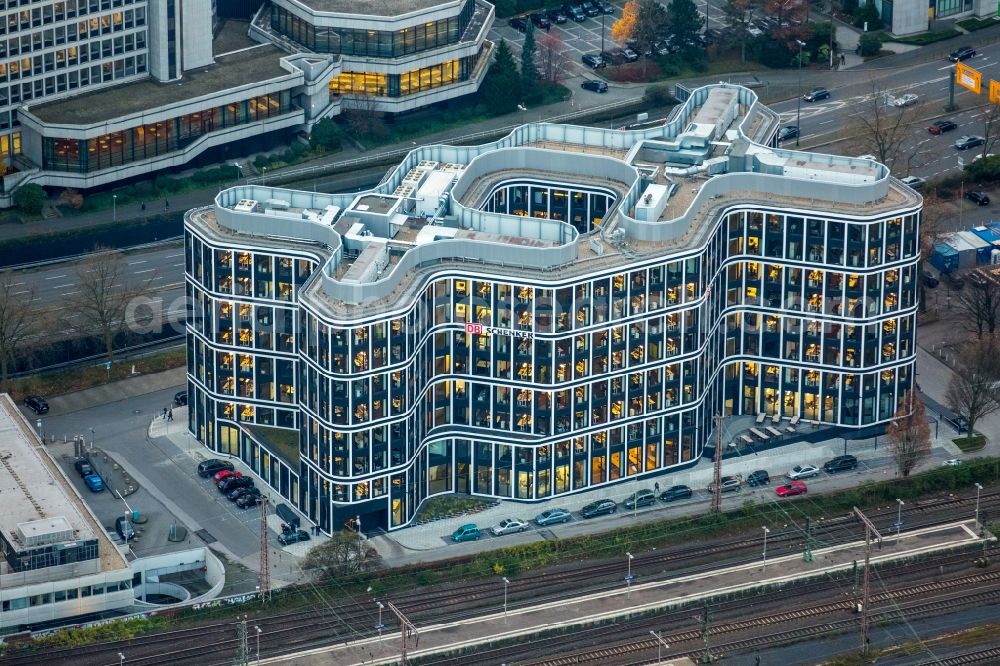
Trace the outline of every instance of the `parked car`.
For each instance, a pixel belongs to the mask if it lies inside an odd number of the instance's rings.
[[[231,488],[225,493],[228,500],[232,502],[236,502],[240,497],[248,492],[252,489],[256,489],[254,485],[232,488]]]
[[[551,21],[545,13],[541,12],[533,12],[529,17],[532,23],[538,28],[548,31],[551,27]]]
[[[963,46],[952,52],[949,56],[949,60],[952,62],[956,62],[963,61],[976,55],[976,50],[970,46]]]
[[[565,24],[567,21],[567,13],[561,9],[557,8],[548,10],[547,15],[551,23],[558,24]]]
[[[534,522],[539,526],[546,526],[561,523],[565,523],[571,521],[571,514],[563,508],[556,508],[541,512],[534,518]]]
[[[623,502],[624,509],[634,509],[640,507],[652,505],[656,503],[656,496],[653,490],[643,489],[634,493]]]
[[[901,108],[915,104],[919,100],[918,95],[912,93],[908,93],[895,98],[891,101],[893,105]]]
[[[961,290],[964,286],[964,279],[953,272],[947,271],[941,272],[941,277],[947,284],[950,289],[955,290]]]
[[[179,407],[188,405],[188,395],[186,390],[177,392],[174,396],[173,401],[174,405]]]
[[[984,275],[977,271],[974,271],[968,274],[969,282],[975,287],[979,289],[985,289],[989,286],[989,282]]]
[[[234,465],[230,462],[217,459],[210,459],[199,463],[197,470],[198,475],[204,478],[210,477],[223,470],[234,470]]]
[[[962,433],[968,431],[968,421],[964,416],[951,414],[952,415],[942,415],[944,420],[950,424],[958,433]]]
[[[581,6],[574,4],[564,4],[562,8],[570,18],[577,22],[584,22],[586,19],[586,15]]]
[[[836,472],[852,470],[858,467],[858,461],[856,457],[852,455],[840,455],[826,462],[823,466],[824,471],[831,474]]]
[[[901,182],[912,189],[917,190],[923,188],[926,183],[926,180],[920,177],[916,176],[908,176],[900,179]]]
[[[596,3],[600,8],[602,13],[606,15],[613,15],[616,10],[614,5],[609,2],[603,0]]]
[[[509,26],[522,33],[524,33],[527,31],[528,19],[522,16],[516,16],[509,19],[508,24]]]
[[[478,540],[481,535],[480,529],[474,524],[466,524],[456,529],[451,536],[452,540],[456,542],[473,541]]]
[[[721,492],[736,492],[740,491],[742,483],[740,478],[733,476],[725,476],[721,478]],[[715,491],[715,485],[713,481],[707,488],[708,491],[714,493]]]
[[[581,6],[585,14],[589,17],[595,17],[601,14],[601,10],[599,6],[595,3],[589,0],[585,0]]]
[[[213,479],[216,484],[217,485],[230,476],[241,477],[242,473],[233,469],[223,469],[214,475]]]
[[[858,155],[858,159],[862,159],[874,161],[878,162],[879,158],[875,155],[871,154],[864,154],[859,156]]]
[[[933,122],[927,129],[929,133],[936,135],[942,134],[946,132],[951,131],[957,128],[957,124],[950,120],[941,120]]]
[[[957,150],[965,150],[983,145],[985,142],[985,138],[977,135],[967,135],[961,137],[955,141],[954,145]]]
[[[962,464],[961,460],[952,458],[942,462],[943,466],[958,466]]]
[[[980,206],[990,205],[990,197],[985,192],[979,191],[965,191],[965,198],[975,203]]]
[[[238,488],[254,486],[254,482],[252,478],[243,476],[237,476],[233,475],[226,478],[219,483],[218,489],[220,493],[225,494]]]
[[[804,95],[803,96],[803,101],[812,102],[830,98],[830,92],[825,87],[819,87],[813,89]]]
[[[613,500],[607,499],[601,499],[590,503],[584,506],[581,510],[581,516],[584,518],[590,518],[606,514],[614,514],[617,510],[617,505]]]
[[[765,470],[757,470],[750,473],[746,478],[746,482],[749,486],[754,487],[758,486],[769,485],[770,479],[768,472]]]
[[[693,492],[691,488],[685,485],[675,485],[661,492],[659,499],[665,502],[670,502],[682,499],[687,499],[693,497]]]
[[[86,458],[79,458],[74,463],[74,467],[76,471],[81,477],[85,477],[88,475],[93,473],[93,469],[88,459]]]
[[[513,533],[518,533],[526,531],[530,526],[527,522],[518,518],[507,518],[502,520],[497,524],[490,528],[490,532],[495,536],[500,536]]]
[[[936,288],[940,284],[940,280],[929,272],[925,271],[922,273],[922,277],[925,287],[930,288]]]
[[[583,64],[593,69],[597,69],[606,67],[607,63],[601,54],[585,54],[580,58]]]
[[[599,93],[606,93],[608,89],[607,83],[601,80],[591,80],[590,79],[582,81],[581,88]]]
[[[778,131],[777,138],[779,142],[788,140],[799,136],[799,130],[798,126],[785,126]]]
[[[786,477],[791,480],[796,480],[806,478],[814,477],[819,475],[819,468],[815,465],[808,464],[796,466],[786,474]]]
[[[102,492],[104,489],[104,483],[102,478],[95,473],[91,473],[83,478],[85,485],[93,492]]]
[[[802,481],[795,480],[777,487],[775,492],[777,496],[782,497],[794,496],[807,493],[807,485]]]
[[[309,541],[312,537],[305,531],[300,529],[281,534],[278,538],[279,543],[285,546],[304,541]]]
[[[49,410],[49,405],[44,397],[36,395],[27,395],[24,400],[24,405],[30,409],[36,414],[46,414]]]
[[[261,491],[255,487],[240,489],[244,491],[237,499],[236,504],[241,508],[247,508],[257,504],[258,498],[262,496]]]
[[[135,538],[135,532],[132,524],[126,517],[117,517],[115,523],[115,527],[116,531],[124,542],[127,543]]]
[[[629,47],[626,47],[621,50],[622,56],[625,61],[626,62],[630,63],[638,61],[640,57],[639,53]]]

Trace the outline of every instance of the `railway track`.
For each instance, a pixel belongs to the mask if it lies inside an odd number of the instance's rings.
[[[967,664],[995,664],[1000,663],[1000,646],[996,646],[968,652],[948,657],[936,658],[930,661],[923,662],[918,666],[961,666]]]
[[[160,664],[169,653],[172,664],[206,664],[213,653],[232,654],[237,642],[232,620],[142,636],[127,642],[97,644],[65,650],[48,650],[25,653],[14,652],[0,661],[6,666],[72,663],[76,666],[104,666],[123,649],[128,649],[130,664]],[[376,635],[377,612],[375,604],[367,599],[334,605],[318,605],[308,610],[250,619],[261,628],[261,651],[264,655],[285,653],[299,649]],[[647,582],[755,561],[762,538],[752,537],[685,548],[666,549],[636,556],[632,564],[633,572]],[[594,563],[556,572],[531,573],[512,579],[509,591],[511,609],[620,587],[621,562]],[[420,625],[469,617],[472,610],[494,612],[500,607],[504,590],[493,581],[458,584],[439,589],[425,589],[391,595],[392,601]],[[964,514],[972,498],[956,497],[913,504],[909,529],[949,522]],[[824,546],[858,539],[853,519],[840,515],[814,525],[814,542]],[[799,548],[803,533],[797,528],[769,534],[769,551],[778,553],[783,546],[789,552]],[[868,513],[877,522],[896,518],[894,507]],[[985,493],[980,499],[982,507],[1000,503],[1000,493]],[[386,617],[386,633],[396,631],[394,619]],[[819,590],[823,584],[802,585],[803,590]],[[920,521],[912,521],[913,512],[928,516]]]

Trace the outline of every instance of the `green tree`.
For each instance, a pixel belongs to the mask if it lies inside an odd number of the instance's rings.
[[[534,23],[528,20],[521,55],[521,75],[522,83],[521,87],[522,97],[531,98],[537,86],[538,72],[535,59],[537,50],[534,35]]]
[[[866,3],[856,9],[853,13],[853,26],[863,28],[867,22],[867,30],[872,31],[882,29],[882,22],[879,12],[873,4]]]
[[[870,56],[877,55],[881,48],[881,41],[877,35],[870,33],[863,33],[859,38],[860,55],[865,56]]]
[[[685,44],[695,38],[704,24],[704,20],[701,16],[693,0],[671,0],[666,11],[670,30],[674,36],[674,40],[679,40],[681,44]]]
[[[329,118],[324,118],[312,128],[310,135],[310,143],[313,148],[320,148],[326,151],[331,152],[341,149],[343,133],[339,125]]]
[[[36,215],[41,213],[48,199],[46,192],[41,186],[34,184],[26,184],[16,189],[13,193],[12,197],[15,205],[23,211],[29,214]]]
[[[740,48],[741,56],[741,61],[745,62],[747,46],[753,36],[749,32],[754,12],[760,9],[760,0],[727,0],[722,6],[723,22],[732,38],[730,43]]]
[[[520,93],[521,79],[511,51],[505,40],[501,39],[497,47],[495,58],[480,90],[480,94],[483,104],[496,115],[508,113],[515,109],[521,97]]]

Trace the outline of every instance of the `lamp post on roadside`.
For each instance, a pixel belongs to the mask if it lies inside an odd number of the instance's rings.
[[[235,181],[234,186],[239,186],[239,181],[243,176],[243,167],[237,162],[233,162],[233,166],[238,170]]]
[[[767,542],[767,536],[769,533],[769,529],[765,526],[761,526],[764,534],[763,549],[763,560],[762,571],[766,572],[766,564]]]
[[[266,166],[262,166],[262,182],[261,184],[266,186]]]
[[[112,197],[113,201],[113,223],[117,223],[117,214],[116,209],[117,195],[113,193]]]
[[[802,89],[802,50],[805,45],[803,41],[796,39],[799,48],[798,61],[798,93],[797,98],[796,135],[796,147],[799,147],[799,136],[801,133],[801,111]]]
[[[120,652],[118,654],[120,661],[120,666],[124,664],[125,662],[125,657],[124,653]]]
[[[632,561],[634,557],[630,552],[626,552],[627,560],[627,574],[625,579],[627,586],[627,599],[630,599],[630,595],[631,583],[633,579],[631,572],[631,567]]]
[[[601,47],[601,51],[600,55],[602,63],[604,61],[605,41],[605,14],[602,8],[601,18],[602,16]]]
[[[260,662],[260,637],[262,633],[262,629],[258,626],[254,625],[256,632],[256,657],[257,665],[259,666]]]
[[[508,622],[507,609],[508,611],[508,587],[510,583],[509,579],[503,576],[502,581],[504,585],[504,623],[507,624]]]
[[[897,544],[899,540],[900,530],[902,524],[901,515],[901,511],[904,504],[903,500],[897,498],[896,500],[898,504],[897,516],[897,520],[895,524],[897,535]]]
[[[669,645],[662,639],[661,632],[650,630],[649,632],[658,642],[657,648],[658,650],[658,662],[662,661],[662,648],[666,648],[669,649]]]
[[[978,530],[979,527],[979,516],[980,498],[980,494],[983,488],[981,484],[977,482],[975,486],[977,490],[975,510],[975,525]]]
[[[380,643],[382,640],[382,632],[385,626],[382,620],[382,616],[384,605],[380,602],[376,601],[378,608],[378,621],[375,628],[377,629]]]

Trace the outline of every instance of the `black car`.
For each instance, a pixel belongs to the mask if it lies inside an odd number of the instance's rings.
[[[826,462],[823,466],[824,471],[831,474],[836,472],[852,470],[858,466],[858,461],[856,457],[852,455],[840,455]]]
[[[977,288],[981,289],[985,289],[989,287],[989,282],[981,273],[974,271],[968,274],[968,278],[972,285]]]
[[[939,279],[929,272],[925,271],[922,275],[922,277],[924,284],[927,288],[936,288],[940,283]]]
[[[597,69],[605,67],[607,64],[604,59],[600,54],[584,54],[581,58],[582,63],[593,69]]]
[[[745,480],[748,485],[753,487],[760,486],[769,485],[770,479],[768,472],[764,470],[757,470],[750,473]]]
[[[233,490],[238,488],[242,488],[254,486],[252,478],[245,476],[235,477],[237,476],[229,476],[221,481],[218,486],[219,492],[223,494],[227,494]]]
[[[546,14],[542,12],[535,12],[530,15],[531,22],[538,28],[548,31],[551,27],[551,22]]]
[[[601,80],[588,80],[583,81],[581,85],[582,89],[588,90],[599,93],[606,93],[608,89],[607,83]]]
[[[980,206],[985,206],[990,204],[990,198],[985,192],[979,191],[969,191],[965,192],[965,198],[966,198]]]
[[[85,477],[93,473],[93,469],[88,459],[86,458],[79,458],[74,463],[74,467],[76,471],[81,477]]]
[[[656,495],[652,490],[646,489],[637,491],[623,502],[624,509],[633,509],[654,504],[656,501]]]
[[[940,120],[934,122],[927,128],[929,133],[937,135],[943,134],[943,133],[957,129],[957,124],[950,120]]]
[[[785,126],[778,131],[777,138],[779,142],[795,138],[799,136],[799,128],[796,126]]]
[[[665,502],[670,502],[682,499],[687,499],[693,497],[693,492],[691,488],[685,485],[676,485],[667,489],[660,494],[659,499]]]
[[[258,498],[262,496],[261,491],[255,487],[240,489],[244,492],[237,498],[236,503],[239,508],[247,508],[251,506],[256,505]]]
[[[590,17],[595,17],[601,14],[601,8],[594,2],[589,1],[591,0],[587,0],[582,3],[582,8],[586,15]]]
[[[251,491],[256,491],[257,489],[253,486],[245,486],[243,487],[239,487],[232,489],[228,492],[226,494],[227,499],[232,502],[236,502],[242,495],[246,494]]]
[[[26,406],[37,414],[46,414],[49,410],[49,406],[45,398],[37,395],[27,395],[24,400],[24,405]]]
[[[947,284],[950,289],[955,290],[961,290],[964,286],[964,280],[961,276],[949,271],[941,272],[941,277]]]
[[[518,17],[513,17],[508,21],[509,26],[517,30],[522,33],[527,32],[528,19],[522,16]]]
[[[970,46],[964,46],[956,50],[949,55],[949,61],[956,62],[963,61],[976,55],[976,50]]]
[[[198,475],[202,477],[210,477],[223,470],[234,470],[235,468],[233,464],[229,462],[217,459],[210,459],[199,463],[197,470]]]
[[[561,9],[572,19],[577,22],[584,22],[586,19],[586,15],[582,7],[576,4],[564,4]]]
[[[606,514],[614,514],[617,510],[617,506],[615,502],[609,499],[603,499],[589,503],[581,509],[581,516],[584,518],[590,518]]]
[[[309,541],[311,538],[309,534],[303,530],[297,530],[288,532],[281,534],[278,538],[279,543],[283,545],[288,545],[303,541]]]
[[[179,391],[174,395],[173,400],[174,405],[179,407],[188,405],[188,397],[186,389],[185,391]]]
[[[825,88],[814,88],[803,96],[803,101],[812,102],[830,98],[830,92]]]
[[[562,9],[556,8],[557,9],[552,9],[547,12],[547,15],[551,23],[560,24],[566,23],[567,19],[567,14]]]
[[[952,426],[958,433],[962,433],[968,430],[968,421],[964,416],[951,414],[952,415],[942,415],[945,421],[952,425]]]

